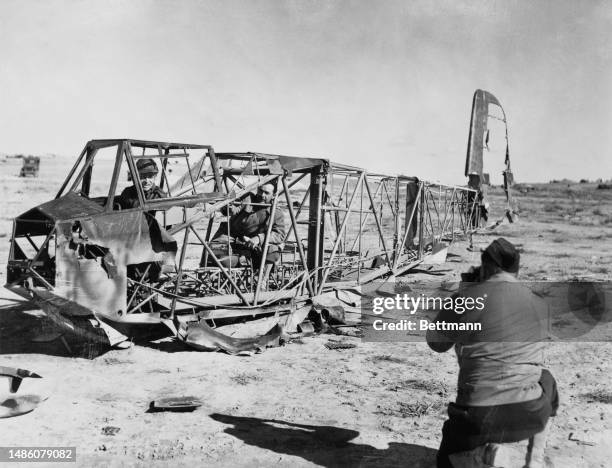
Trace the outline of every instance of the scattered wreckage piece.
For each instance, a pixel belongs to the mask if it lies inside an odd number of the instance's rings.
[[[331,350],[335,350],[352,349],[357,347],[358,346],[354,343],[346,342],[347,341],[328,340],[324,345],[327,349]]]
[[[22,387],[24,379],[42,379],[42,377],[36,373],[23,369],[0,366],[0,381],[5,380],[7,384],[2,387],[8,388],[8,392],[3,389],[0,394],[0,418],[5,418],[17,416],[31,412],[42,402],[47,399],[47,396],[41,394],[40,390],[33,385],[27,383]]]
[[[165,411],[180,412],[190,412],[195,410],[204,404],[199,398],[191,396],[182,396],[180,397],[166,397],[155,400],[150,403],[149,408],[147,412],[161,412]]]
[[[402,275],[423,263],[429,257],[443,256],[449,244],[480,228],[479,202],[482,198],[480,184],[463,187],[435,184],[404,175],[390,176],[320,158],[308,158],[258,153],[216,153],[211,146],[124,139],[88,141],[54,199],[31,209],[14,219],[5,287],[39,304],[63,334],[80,334],[87,340],[111,346],[136,335],[148,337],[174,336],[196,349],[223,350],[232,353],[262,349],[281,340],[281,333],[310,332],[318,326],[307,321],[312,308],[322,320],[343,322],[350,303],[327,306],[320,301],[326,295],[349,296],[374,280]],[[245,253],[226,236],[222,255],[215,234],[229,228],[231,214],[239,210],[253,210],[265,206],[269,220],[282,213],[286,229],[281,243],[272,244],[270,221],[258,250]],[[148,200],[137,169],[140,160],[154,161],[159,170],[155,182],[162,196]],[[239,338],[222,334],[224,326],[242,324],[273,317],[275,321],[266,331]],[[268,204],[254,202],[250,193],[271,184],[274,192]],[[128,209],[121,199],[129,188],[136,198]],[[480,174],[483,168],[468,155],[468,170]],[[471,134],[482,129],[473,123]],[[482,99],[496,104],[487,93]],[[225,262],[234,255],[238,261]]]
[[[272,329],[262,336],[251,338],[237,338],[231,337],[217,331],[208,325],[203,319],[199,321],[187,323],[178,330],[178,338],[185,342],[189,346],[202,351],[217,351],[222,350],[230,354],[238,354],[246,352],[260,352],[264,350],[268,347],[276,347],[281,344],[282,334],[282,328],[277,324]]]

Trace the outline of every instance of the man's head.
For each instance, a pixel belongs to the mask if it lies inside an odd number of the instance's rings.
[[[146,192],[150,190],[154,187],[155,183],[155,179],[158,173],[158,168],[156,163],[151,159],[138,159],[136,165],[137,169],[143,190]]]
[[[272,184],[265,184],[261,186],[260,186],[257,191],[257,198],[259,202],[264,203],[270,203],[273,197],[274,192],[274,188]]]
[[[518,274],[520,259],[520,254],[514,245],[503,238],[498,238],[491,243],[483,252],[481,256],[482,267],[481,268],[481,278],[486,279],[499,272],[503,271],[514,274]]]

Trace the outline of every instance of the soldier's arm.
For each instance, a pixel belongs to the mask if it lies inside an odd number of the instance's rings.
[[[155,186],[154,191],[154,196],[150,198],[155,199],[167,198],[168,196],[168,194],[158,186]]]
[[[286,213],[280,209],[276,211],[272,226],[270,233],[269,243],[277,245],[282,243],[285,237],[287,230],[287,226]],[[264,244],[266,232],[265,231],[257,235],[260,245]]]
[[[428,344],[431,349],[437,352],[445,352],[451,348],[455,343],[460,342],[466,337],[465,332],[450,330],[441,331],[428,329],[426,333],[426,339]],[[452,309],[444,309],[439,311],[432,323],[459,323],[466,320],[466,316],[470,313],[465,311],[461,312],[458,312]],[[460,294],[456,293],[451,296],[454,301],[457,299],[462,297]]]
[[[118,204],[120,209],[124,210],[134,208],[138,206],[138,200],[136,196],[135,190],[133,190],[133,196],[131,195],[132,189],[131,187],[127,187],[123,189],[120,195],[114,198],[114,204]]]

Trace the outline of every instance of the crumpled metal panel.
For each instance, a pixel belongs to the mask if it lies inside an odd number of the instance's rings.
[[[73,354],[91,359],[107,351],[111,345],[108,335],[95,316],[92,311],[72,301],[66,299],[46,290],[32,289],[31,293],[33,302],[40,307],[62,335],[70,336],[69,341],[78,345],[77,348],[71,348],[67,350]],[[64,341],[65,346],[68,342]]]
[[[251,338],[236,338],[225,335],[208,326],[204,320],[183,324],[178,331],[178,337],[188,345],[198,350],[207,351],[217,351],[222,350],[230,354],[237,354],[243,352],[248,352],[261,351],[268,347],[274,347],[279,346],[282,334],[282,328],[278,325],[276,325],[264,335]]]
[[[154,218],[140,211],[105,213],[98,216],[78,220],[80,228],[75,232],[75,221],[57,222],[56,277],[55,285],[57,294],[82,305],[114,320],[120,320],[127,312],[127,265],[149,262],[160,262],[164,264],[174,264],[176,249],[176,242],[157,222]]]
[[[15,237],[26,235],[44,235],[48,234],[56,221],[69,219],[77,217],[84,217],[96,215],[103,212],[103,207],[96,203],[86,198],[80,196],[74,193],[69,193],[64,196],[44,203],[27,211],[16,218],[15,229]]]
[[[310,158],[299,158],[283,156],[278,156],[278,162],[284,171],[285,169],[290,175],[293,171],[300,170],[310,169],[328,164],[328,161],[324,159]]]
[[[94,215],[104,212],[104,208],[97,203],[87,198],[82,197],[75,193],[70,192],[61,197],[44,203],[21,215],[18,219],[30,219],[28,214],[37,211],[54,221]]]
[[[219,160],[237,158],[245,158],[255,156],[260,159],[265,159],[271,174],[283,174],[285,170],[290,174],[294,171],[301,171],[327,165],[330,163],[327,159],[317,158],[294,157],[290,156],[265,154],[263,153],[217,153],[216,155]]]

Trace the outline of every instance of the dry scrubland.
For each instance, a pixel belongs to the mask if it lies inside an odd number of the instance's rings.
[[[79,466],[159,466],[176,465],[205,466],[433,466],[447,402],[453,398],[457,369],[453,352],[436,355],[423,343],[362,343],[358,338],[324,335],[299,339],[290,344],[248,358],[190,351],[169,342],[110,352],[92,361],[38,354],[0,354],[0,365],[30,368],[47,378],[52,396],[33,413],[0,422],[0,446],[77,445]],[[473,237],[476,249],[502,235],[521,247],[523,280],[612,279],[612,191],[597,190],[591,185],[545,184],[516,195],[521,214],[519,224],[504,224],[495,231]],[[562,405],[549,439],[548,452],[556,466],[570,467],[611,466],[612,412],[612,345],[608,342],[550,343],[547,364],[559,382]],[[2,209],[0,229],[1,280],[3,284],[12,217],[30,207],[55,195],[70,160],[42,159],[40,179],[18,179],[19,162],[2,162]],[[145,413],[150,400],[169,395],[193,395],[201,398],[205,404],[193,413]],[[458,272],[478,262],[479,253],[468,251],[466,242],[459,242],[450,251],[458,256],[439,268],[454,270],[443,277],[411,276],[406,281],[437,281],[457,278]],[[17,330],[5,318],[23,317],[36,322],[39,311],[15,302],[8,292],[3,292],[0,313],[0,339]],[[324,345],[331,339],[355,344],[351,349],[328,350]],[[18,331],[28,338],[27,328]]]

